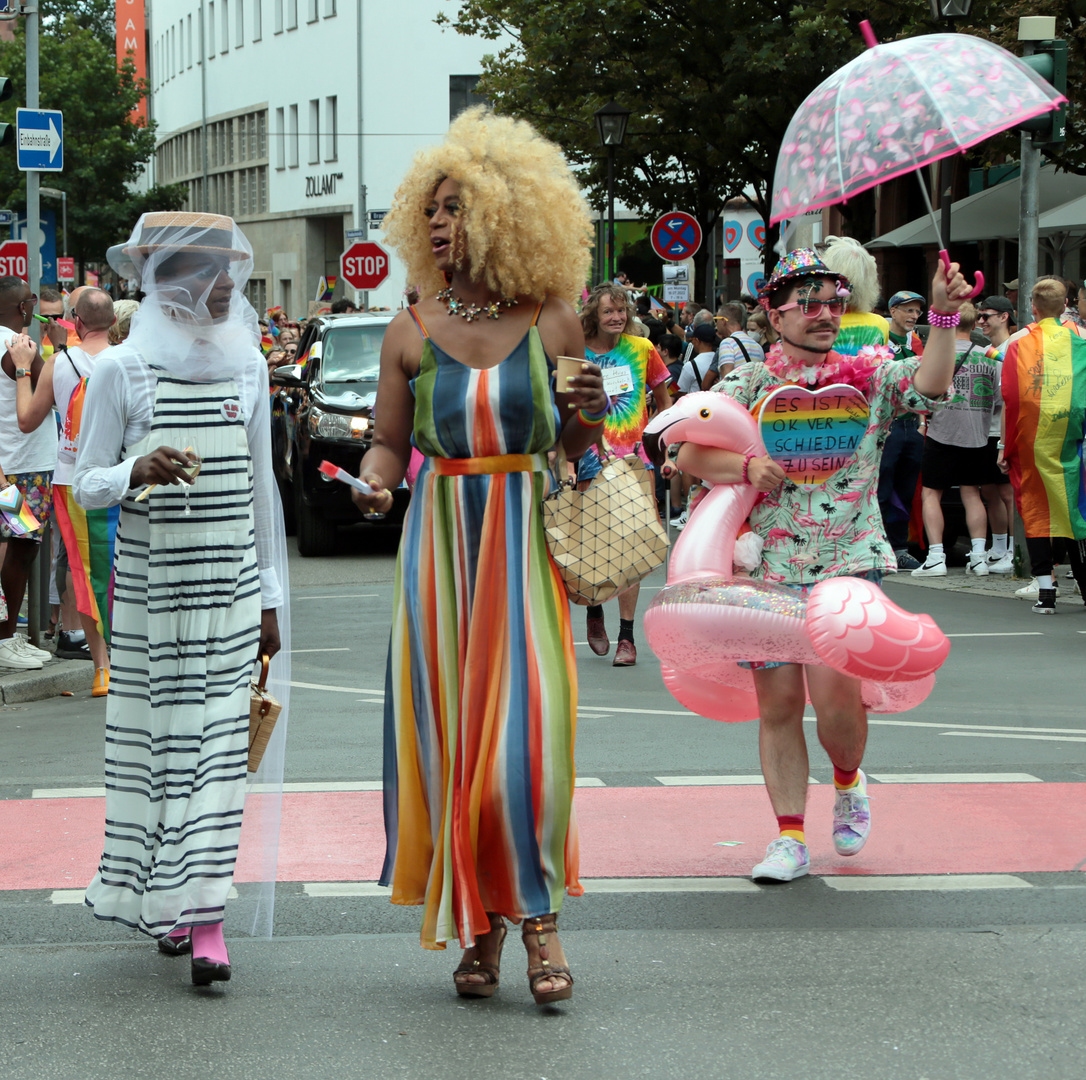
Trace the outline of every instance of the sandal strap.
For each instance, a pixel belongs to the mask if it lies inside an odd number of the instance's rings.
[[[562,965],[549,965],[544,967],[529,968],[527,973],[531,991],[535,992],[536,985],[539,981],[556,977],[564,978],[570,987],[575,982],[568,966]]]

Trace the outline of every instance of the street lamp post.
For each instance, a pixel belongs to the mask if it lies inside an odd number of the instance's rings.
[[[614,164],[615,148],[623,144],[630,112],[613,100],[594,112],[594,116],[601,145],[607,149],[607,184],[608,206],[607,259],[607,281],[613,281],[615,269],[614,201]]]
[[[64,258],[68,256],[67,196],[65,190],[50,187],[39,187],[39,194],[47,196],[62,199],[62,221],[63,243],[63,252]]]

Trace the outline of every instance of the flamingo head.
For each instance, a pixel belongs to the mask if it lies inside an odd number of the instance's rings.
[[[644,430],[643,443],[646,453],[658,467],[665,461],[668,445],[685,442],[743,453],[757,452],[764,453],[755,420],[739,402],[724,394],[712,391],[703,391],[685,395],[674,405],[653,417]]]

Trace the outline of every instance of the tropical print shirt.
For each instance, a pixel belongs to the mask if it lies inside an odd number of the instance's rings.
[[[860,355],[876,364],[863,391],[870,407],[870,418],[852,459],[819,486],[799,486],[789,481],[763,496],[750,515],[750,527],[765,540],[762,563],[753,576],[775,583],[812,584],[823,578],[861,575],[872,569],[896,573],[897,561],[884,532],[877,496],[881,455],[894,418],[907,412],[929,412],[939,408],[943,400],[930,398],[916,390],[913,379],[920,362],[915,358],[896,360],[885,347],[868,347]],[[742,365],[723,377],[714,389],[730,395],[753,412],[770,392],[787,383],[761,363]],[[827,360],[841,360],[833,352]]]

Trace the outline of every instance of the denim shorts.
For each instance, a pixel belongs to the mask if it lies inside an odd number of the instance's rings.
[[[781,661],[738,661],[738,666],[752,671],[773,669],[788,665],[793,662]],[[884,575],[882,570],[873,569],[856,576],[880,586]],[[807,585],[803,584],[785,584],[785,587],[798,592],[804,596],[808,596],[816,583]]]

